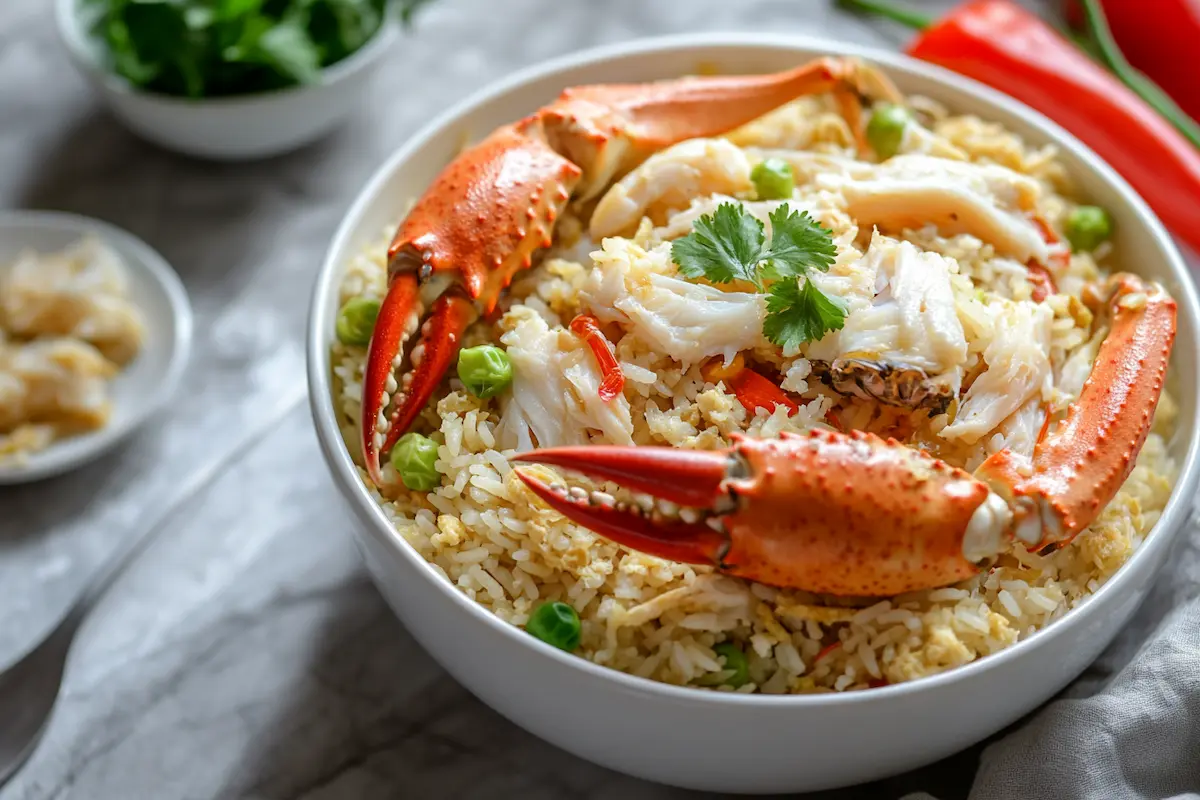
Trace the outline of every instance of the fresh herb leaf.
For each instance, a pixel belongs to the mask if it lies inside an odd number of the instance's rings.
[[[782,204],[769,214],[772,232],[769,252],[764,256],[768,261],[766,269],[770,278],[779,279],[788,276],[805,275],[810,268],[826,272],[836,259],[836,249],[830,232],[813,219],[804,211],[792,211],[787,204]]]
[[[704,278],[716,284],[741,280],[752,282],[761,289],[757,266],[764,258],[764,226],[758,219],[745,212],[741,205],[723,202],[712,215],[702,216],[694,222],[692,233],[675,241],[672,246],[672,258],[686,278]]]
[[[767,315],[764,321],[763,332],[770,340],[786,350],[795,348],[804,342],[820,340],[829,331],[841,329],[844,325],[846,309],[839,299],[825,294],[808,278],[788,277],[773,284],[770,288],[767,299]]]
[[[283,75],[292,78],[299,83],[307,83],[316,79],[320,65],[318,50],[305,28],[294,22],[285,22],[272,27],[261,36],[253,53],[255,59],[271,66]]]
[[[772,232],[770,242],[765,241],[763,224],[740,204],[722,203],[713,214],[702,216],[694,222],[692,232],[672,243],[672,258],[686,278],[703,278],[714,283],[746,281],[768,295],[764,334],[773,342],[786,349],[792,349],[807,341],[819,340],[829,331],[843,327],[846,309],[839,299],[826,295],[810,278],[813,271],[827,272],[837,256],[831,232],[802,211],[793,211],[785,202],[769,214]]]
[[[215,17],[221,20],[231,20],[259,13],[263,5],[263,0],[216,0]]]
[[[316,80],[320,70],[346,58],[363,47],[380,30],[391,7],[403,17],[421,4],[421,0],[81,0],[81,22],[103,44],[111,70],[142,90],[162,94],[207,97],[267,91]]]

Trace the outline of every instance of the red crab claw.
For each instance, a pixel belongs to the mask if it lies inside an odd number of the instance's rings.
[[[703,508],[708,519],[693,523],[642,513],[617,504],[607,494],[552,487],[527,470],[517,469],[519,477],[546,503],[567,518],[629,548],[671,560],[712,566],[723,572],[767,584],[837,595],[884,596],[957,582],[972,575],[1010,543],[1012,514],[1002,499],[970,475],[909,447],[868,434],[812,431],[805,435],[786,434],[770,440],[736,436],[728,451],[703,452],[661,447],[575,447],[535,450],[514,459],[568,468],[679,504]]]
[[[614,481],[629,489],[649,493],[679,505],[709,507],[719,499],[731,458],[728,452],[700,451],[647,447],[594,446],[550,448],[518,456],[516,460],[561,466],[580,471],[594,478]],[[524,483],[546,503],[564,516],[624,546],[670,560],[701,564],[717,562],[728,543],[726,536],[705,524],[658,520],[607,502],[589,502],[598,495],[567,494],[547,484],[527,471],[518,469],[518,474]]]

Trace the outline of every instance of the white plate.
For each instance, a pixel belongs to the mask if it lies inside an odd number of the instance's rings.
[[[5,267],[24,249],[31,248],[40,252],[57,251],[71,245],[90,232],[97,235],[121,257],[128,269],[130,297],[142,312],[146,328],[142,350],[112,383],[113,412],[108,424],[100,430],[55,441],[46,449],[31,455],[22,462],[0,461],[0,484],[18,484],[58,475],[95,459],[127,437],[169,399],[177,387],[189,356],[192,337],[192,312],[185,290],[172,268],[158,253],[136,237],[107,223],[72,214],[37,211],[0,211],[0,269]]]

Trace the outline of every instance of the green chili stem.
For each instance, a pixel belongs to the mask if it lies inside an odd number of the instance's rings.
[[[914,11],[874,0],[836,0],[836,5],[844,9],[860,13],[868,13],[878,15],[912,28],[923,30],[933,25],[935,21],[933,17]]]
[[[1195,146],[1200,148],[1200,127],[1159,87],[1127,61],[1112,35],[1111,30],[1097,0],[1080,0],[1085,15],[1087,30],[1101,60],[1117,77],[1181,132]]]

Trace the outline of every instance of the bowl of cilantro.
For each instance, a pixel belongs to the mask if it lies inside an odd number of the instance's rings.
[[[138,135],[162,147],[196,157],[229,161],[269,157],[299,148],[334,130],[353,110],[382,58],[421,0],[404,0],[395,6],[387,0],[55,0],[59,34],[73,62],[101,94],[112,113]]]

